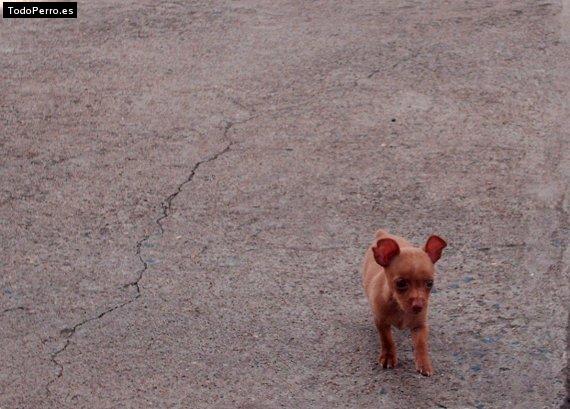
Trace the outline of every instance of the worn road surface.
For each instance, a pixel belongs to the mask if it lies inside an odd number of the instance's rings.
[[[1,20],[0,33],[0,408],[560,408],[567,397],[568,264],[570,147],[570,6],[567,1],[388,1],[368,0],[108,1],[80,1],[78,20]],[[440,263],[431,308],[431,352],[436,374],[429,379],[415,374],[409,333],[396,332],[401,362],[396,370],[383,370],[377,366],[378,340],[359,280],[363,252],[380,226],[422,245],[429,234],[438,233],[450,243]]]

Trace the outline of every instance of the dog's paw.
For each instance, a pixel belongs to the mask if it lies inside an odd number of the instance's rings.
[[[397,357],[395,352],[389,351],[391,352],[382,352],[378,360],[380,365],[384,368],[395,368],[397,364]]]
[[[429,358],[425,357],[426,358],[422,358],[416,359],[415,364],[417,372],[425,376],[430,376],[434,373],[432,365]]]

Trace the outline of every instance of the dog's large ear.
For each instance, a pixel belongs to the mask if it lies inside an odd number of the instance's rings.
[[[388,238],[384,238],[377,241],[376,246],[371,248],[373,252],[375,260],[378,264],[384,267],[389,266],[395,256],[396,256],[400,253],[400,249],[396,241],[392,239]]]
[[[439,260],[442,254],[442,250],[448,245],[443,239],[435,235],[431,235],[428,239],[424,247],[424,250],[428,255],[431,260],[434,264]]]

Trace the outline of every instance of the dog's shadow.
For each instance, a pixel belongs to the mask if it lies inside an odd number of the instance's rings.
[[[377,330],[371,318],[370,320],[358,322],[353,330],[361,334],[363,339],[362,348],[363,354],[371,363],[371,367],[375,370],[383,370],[378,361],[378,358],[381,350],[380,345],[380,338]],[[410,370],[414,370],[413,351],[410,332],[407,330],[400,330],[393,327],[392,332],[398,355],[398,363],[396,371],[400,369]]]
[[[396,368],[382,368],[378,361],[380,350],[380,339],[372,318],[366,317],[347,325],[343,328],[345,339],[358,343],[356,349],[359,353],[350,364],[353,368],[346,368],[359,377],[358,382],[363,385],[360,393],[370,394],[378,398],[383,395],[390,402],[393,397],[398,401],[404,399],[411,405],[407,407],[434,407],[438,401],[428,392],[442,382],[442,378],[437,373],[431,377],[422,376],[416,371],[413,356],[413,346],[410,331],[393,328],[392,331],[398,354],[398,363]],[[433,334],[434,350],[440,352],[444,346],[435,336],[440,334]],[[444,364],[440,360],[449,361],[449,357],[440,357],[439,364],[442,368]]]

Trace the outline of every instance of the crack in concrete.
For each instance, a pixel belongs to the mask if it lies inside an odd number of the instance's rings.
[[[56,359],[59,354],[66,350],[70,343],[70,339],[67,339],[63,347],[56,351],[50,354],[50,360],[53,365],[57,367],[57,373],[56,377],[49,380],[45,387],[47,397],[51,396],[51,387],[58,379],[62,377],[63,373],[63,365]]]
[[[88,323],[99,319],[114,311],[134,302],[141,296],[141,289],[139,284],[148,268],[148,264],[141,255],[142,245],[154,236],[162,236],[164,232],[163,220],[169,217],[171,210],[173,200],[180,194],[185,185],[189,184],[194,178],[198,170],[202,165],[216,160],[223,155],[230,151],[234,142],[230,140],[223,149],[199,161],[193,166],[189,175],[183,182],[179,184],[174,192],[161,202],[161,215],[155,221],[159,228],[160,232],[146,235],[136,243],[136,254],[143,267],[137,271],[135,280],[124,285],[123,288],[134,287],[137,293],[128,300],[105,310],[99,314],[84,320],[76,324],[72,327],[61,330],[59,334],[66,338],[65,343],[61,348],[55,351],[50,354],[50,360],[57,369],[57,375],[46,384],[46,395],[51,397],[51,386],[59,379],[63,376],[64,368],[62,363],[58,361],[58,356],[66,350],[71,343],[71,339],[75,334],[77,330]],[[258,116],[251,116],[243,121],[227,121],[223,129],[223,139],[227,140],[230,129],[235,126],[250,121]]]
[[[3,314],[10,312],[13,312],[21,310],[23,311],[27,311],[28,310],[24,307],[22,306],[18,306],[16,307],[8,308],[3,310],[2,313]]]

